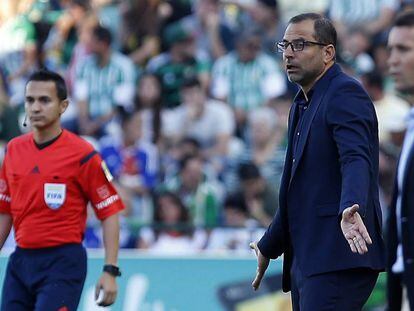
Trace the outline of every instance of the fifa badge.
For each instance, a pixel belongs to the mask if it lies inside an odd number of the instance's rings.
[[[65,201],[66,195],[66,184],[50,183],[45,183],[44,186],[44,200],[48,207],[54,210],[58,209],[62,206]]]

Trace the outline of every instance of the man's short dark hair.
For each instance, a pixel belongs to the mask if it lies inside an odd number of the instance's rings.
[[[414,25],[414,10],[410,10],[397,15],[397,16],[393,24],[393,26],[398,27],[413,27]]]
[[[368,85],[378,87],[376,88],[383,89],[384,87],[384,78],[382,74],[379,70],[375,69],[367,73],[362,76],[366,81]]]
[[[261,176],[259,168],[252,162],[244,162],[239,165],[238,170],[238,176],[241,181],[245,181],[260,178]]]
[[[184,89],[196,87],[201,87],[201,83],[197,77],[196,76],[193,76],[186,78],[183,82],[180,89]]]
[[[34,72],[29,78],[27,82],[28,83],[32,81],[39,81],[46,82],[51,81],[55,83],[58,98],[62,101],[63,100],[67,99],[67,90],[66,85],[64,80],[58,73],[44,69],[41,69],[41,70]]]
[[[299,23],[303,21],[310,20],[314,21],[314,36],[317,41],[326,44],[332,44],[336,50],[337,40],[337,33],[335,28],[330,20],[317,13],[303,13],[293,17],[289,20],[288,24],[295,24]]]
[[[109,29],[105,27],[98,25],[93,30],[93,35],[98,41],[106,43],[108,46],[111,45],[112,41],[112,35]]]
[[[237,193],[235,194],[231,194],[226,197],[224,202],[223,205],[224,210],[226,210],[231,209],[236,210],[246,215],[248,215],[249,214],[246,202],[245,201],[243,195]]]

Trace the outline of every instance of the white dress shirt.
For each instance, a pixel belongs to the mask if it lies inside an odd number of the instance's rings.
[[[408,159],[411,150],[414,146],[414,108],[411,108],[408,118],[407,126],[407,130],[405,136],[397,170],[397,178],[398,194],[396,206],[396,214],[399,243],[397,250],[397,258],[395,262],[392,267],[392,272],[397,273],[402,273],[404,270],[404,265],[402,245],[401,226],[401,208],[402,194],[405,189],[403,189],[404,178],[404,174],[406,169]]]

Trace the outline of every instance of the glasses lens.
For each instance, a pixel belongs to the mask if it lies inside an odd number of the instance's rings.
[[[292,42],[292,46],[295,52],[296,51],[302,51],[304,48],[304,41],[298,40],[300,41],[294,41]]]

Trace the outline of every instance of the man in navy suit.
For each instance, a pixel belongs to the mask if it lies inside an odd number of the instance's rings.
[[[293,310],[360,310],[368,298],[375,285],[379,272],[385,268],[385,252],[381,232],[382,217],[378,196],[378,127],[373,105],[369,97],[357,81],[343,73],[335,61],[336,32],[330,20],[312,12],[293,17],[289,22],[282,42],[278,43],[278,48],[283,54],[284,64],[289,80],[296,83],[300,88],[292,106],[289,117],[288,145],[279,198],[279,209],[267,231],[259,242],[250,244],[258,256],[258,267],[255,279],[252,284],[254,289],[258,288],[270,260],[284,254],[283,277],[283,291],[291,291]]]
[[[410,309],[414,311],[414,12],[410,11],[397,17],[389,35],[388,44],[390,51],[390,56],[388,61],[390,74],[394,79],[396,90],[409,101],[412,107],[408,117],[407,128],[397,169],[394,194],[387,223],[387,236],[388,310],[400,310],[402,301],[402,287],[406,286]]]

